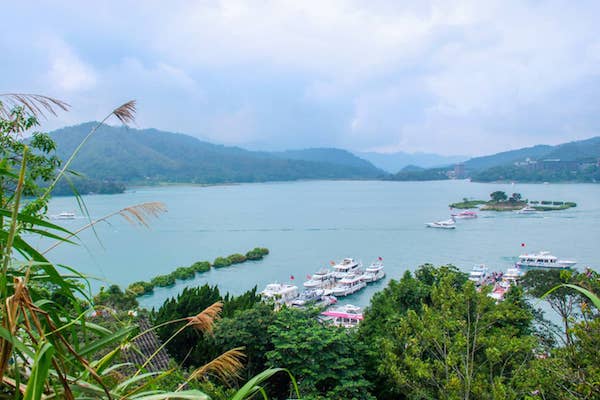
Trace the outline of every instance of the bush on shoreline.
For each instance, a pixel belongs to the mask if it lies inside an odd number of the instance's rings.
[[[188,267],[179,267],[169,274],[156,276],[148,282],[144,281],[138,281],[131,284],[127,287],[127,292],[132,293],[136,296],[140,296],[152,293],[155,287],[167,287],[175,285],[177,280],[187,280],[192,279],[198,274],[208,272],[212,267],[217,268],[221,268],[246,262],[248,260],[260,260],[270,252],[267,248],[256,247],[245,254],[235,253],[225,257],[217,257],[212,264],[207,261],[199,261],[194,263]]]

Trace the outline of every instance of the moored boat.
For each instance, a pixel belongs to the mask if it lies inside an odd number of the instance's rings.
[[[331,309],[321,313],[321,319],[325,322],[331,323],[333,325],[338,326],[342,326],[348,328],[356,327],[363,319],[363,315],[361,311],[361,308],[350,304],[347,304],[342,306]]]
[[[531,268],[560,269],[568,269],[576,265],[576,261],[568,260],[560,260],[555,256],[554,256],[547,251],[540,251],[539,253],[525,254],[520,255],[516,265],[517,267]]]
[[[277,304],[289,304],[293,300],[298,297],[299,294],[297,286],[289,284],[272,283],[267,285],[265,289],[261,293],[261,298],[265,301],[271,301]]]
[[[347,276],[348,274],[355,273],[359,272],[361,267],[361,263],[351,258],[345,258],[339,263],[333,265],[334,272],[332,274],[335,280],[340,280]]]
[[[348,273],[345,277],[338,281],[337,285],[332,289],[333,296],[340,297],[347,296],[356,292],[366,287],[366,283],[361,279],[362,275],[352,273]]]
[[[487,277],[489,271],[487,266],[483,264],[478,265],[474,266],[470,272],[469,277],[468,279],[473,282],[477,285],[480,285],[484,283]]]
[[[312,276],[308,276],[309,280],[305,281],[303,284],[304,287],[308,289],[329,289],[333,286],[335,282],[334,273],[329,270],[324,268],[314,273]]]
[[[385,276],[383,261],[380,256],[377,261],[373,262],[370,266],[365,269],[365,273],[362,276],[362,280],[368,283],[375,282],[384,278]]]
[[[505,273],[503,275],[502,280],[510,284],[514,284],[518,282],[518,280],[522,277],[524,273],[523,272],[520,268],[516,267],[512,267],[507,269]]]

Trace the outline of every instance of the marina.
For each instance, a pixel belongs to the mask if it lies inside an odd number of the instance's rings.
[[[493,270],[505,270],[518,262],[518,255],[546,249],[562,259],[575,259],[579,268],[597,265],[597,240],[600,236],[600,185],[581,185],[567,197],[579,204],[576,208],[549,213],[523,214],[480,211],[476,219],[456,219],[456,230],[424,228],[424,222],[442,219],[449,203],[461,197],[486,198],[494,190],[527,192],[532,198],[565,198],[565,185],[518,185],[518,189],[509,185],[469,183],[464,181],[430,182],[391,182],[347,181],[325,182],[305,182],[253,184],[203,187],[187,185],[162,187],[142,187],[117,195],[82,196],[92,220],[134,204],[153,201],[165,202],[169,212],[150,222],[149,230],[132,227],[127,221],[117,218],[78,235],[85,246],[63,244],[48,254],[55,262],[77,267],[90,276],[99,278],[91,281],[93,289],[115,283],[123,286],[173,271],[176,267],[248,250],[256,246],[267,247],[272,251],[264,260],[211,271],[169,287],[155,289],[153,293],[138,298],[145,308],[158,307],[165,299],[175,296],[188,286],[217,285],[224,292],[240,294],[256,286],[261,290],[269,283],[281,281],[293,274],[296,278],[292,283],[303,289],[303,281],[324,266],[331,271],[330,260],[338,261],[349,255],[368,264],[379,254],[385,258],[385,277],[362,290],[338,301],[367,306],[372,295],[384,288],[391,279],[400,279],[404,273],[426,263],[437,265],[453,264],[468,274],[473,265],[485,263]],[[74,198],[58,197],[50,201],[49,214],[54,215],[67,210],[79,210]],[[86,221],[77,218],[60,222],[69,230],[76,231]],[[299,201],[308,206],[294,213],[289,212]],[[40,239],[39,248],[48,248],[52,240]],[[341,195],[345,199],[342,206],[336,199]],[[418,190],[419,196],[405,195]],[[527,243],[526,251],[520,246]]]

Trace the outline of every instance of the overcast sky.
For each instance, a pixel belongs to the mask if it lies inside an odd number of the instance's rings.
[[[3,3],[0,39],[0,93],[13,91],[42,93],[66,100],[73,110],[44,122],[46,129],[98,119],[125,100],[138,99],[137,127],[182,132],[215,142],[253,148],[272,149],[336,146],[356,151],[415,151],[475,155],[540,143],[552,144],[600,135],[600,1],[588,1],[329,1],[325,0],[169,1],[40,2],[34,0]]]

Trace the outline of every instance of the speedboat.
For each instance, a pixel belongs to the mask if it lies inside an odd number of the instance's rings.
[[[62,212],[57,215],[54,216],[55,220],[56,219],[62,220],[75,219],[75,213],[71,212]]]
[[[356,292],[366,287],[366,282],[361,279],[362,275],[351,273],[348,274],[340,280],[339,280],[337,284],[332,290],[333,295],[337,297],[347,296]]]
[[[477,285],[479,285],[483,284],[487,276],[488,272],[488,267],[483,264],[479,265],[477,265],[473,267],[469,275],[469,280],[473,282]]]
[[[454,219],[452,218],[448,220],[427,223],[426,226],[431,228],[450,229],[454,229],[456,228],[456,224]]]
[[[333,274],[335,273],[327,269],[323,268],[315,273],[311,276],[308,276],[309,280],[304,282],[303,286],[308,289],[329,289],[334,285],[335,281]]]
[[[530,206],[527,206],[517,211],[518,214],[532,214],[537,212],[538,211],[534,208]]]
[[[477,213],[473,211],[466,210],[461,212],[451,214],[452,217],[458,219],[473,219],[478,217]]]
[[[335,280],[340,280],[352,273],[359,272],[361,267],[361,263],[351,258],[344,258],[340,263],[333,265],[334,273],[333,271],[333,276]]]
[[[375,282],[384,278],[385,276],[384,268],[383,263],[381,259],[380,259],[375,262],[373,262],[370,266],[365,269],[365,273],[362,276],[362,280],[368,283]]]
[[[298,296],[298,287],[290,284],[272,283],[267,285],[265,289],[261,293],[261,298],[265,301],[271,301],[277,304],[288,304]]]
[[[568,260],[560,260],[555,256],[551,255],[548,251],[540,251],[542,252],[531,254],[524,254],[519,256],[519,259],[516,264],[517,267],[534,268],[559,269],[568,269],[576,265],[576,261]]]

